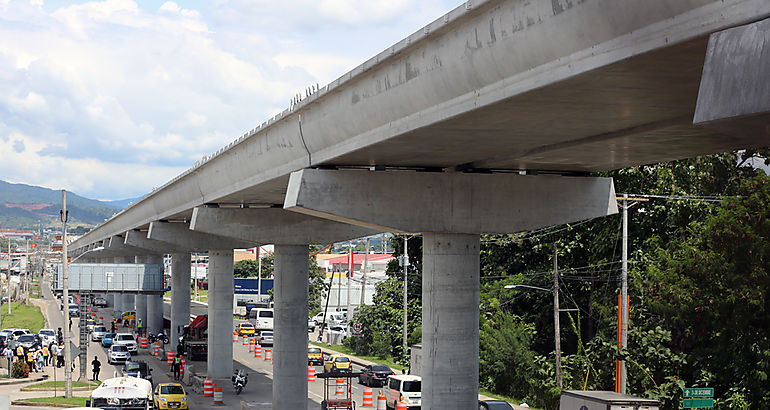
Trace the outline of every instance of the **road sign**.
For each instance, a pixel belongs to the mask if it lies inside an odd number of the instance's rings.
[[[710,398],[691,398],[687,399],[684,399],[683,404],[683,408],[710,408],[714,407],[714,400]]]
[[[353,331],[356,332],[361,332],[362,330],[362,323],[358,322],[353,324]]]
[[[74,343],[70,341],[70,360],[73,361],[80,355],[80,350]]]
[[[683,398],[710,398],[714,396],[714,388],[683,388]]]

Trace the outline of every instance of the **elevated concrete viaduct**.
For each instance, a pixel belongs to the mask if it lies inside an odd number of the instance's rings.
[[[224,311],[232,297],[232,249],[262,243],[276,243],[276,363],[273,409],[304,409],[305,373],[299,371],[299,355],[304,359],[308,243],[325,242],[381,230],[424,233],[423,335],[424,349],[423,408],[447,410],[474,408],[477,393],[478,247],[481,232],[513,232],[616,213],[612,181],[591,176],[595,172],[768,145],[768,58],[770,2],[766,0],[470,0],[200,161],[190,169],[71,244],[73,251],[82,253],[115,236],[124,236],[124,244],[145,250],[137,256],[173,253],[176,263],[184,265],[192,249],[210,252],[210,321],[212,328],[229,332],[233,317]],[[228,376],[232,346],[212,337],[209,365],[219,378]],[[190,304],[182,289],[174,286],[173,303]],[[190,280],[182,267],[173,271],[183,284]],[[152,303],[147,299],[148,322],[152,319]],[[461,340],[457,337],[461,328],[471,331]]]

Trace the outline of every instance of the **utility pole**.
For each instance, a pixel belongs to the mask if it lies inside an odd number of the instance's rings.
[[[409,261],[408,250],[408,236],[404,235],[404,240],[403,270],[404,279],[403,288],[403,336],[402,334],[403,352],[404,356],[406,356],[407,348],[407,301],[408,303],[407,294],[407,287],[408,283],[407,281]]]
[[[11,268],[12,264],[11,249],[11,243],[10,238],[9,236],[8,243],[8,254],[9,262],[7,274],[7,282],[8,304],[8,313],[10,316],[11,312]]]
[[[62,190],[62,208],[61,212],[62,230],[62,264],[63,270],[62,275],[62,279],[64,314],[63,332],[65,365],[64,367],[65,379],[65,398],[72,398],[72,368],[70,365],[71,356],[70,346],[69,323],[70,318],[69,309],[68,274],[68,257],[67,234],[67,228],[68,212],[66,208],[66,190]]]
[[[360,298],[359,309],[364,305],[365,301],[365,291],[367,275],[368,265],[368,255],[370,251],[370,238],[367,238],[366,248],[366,252],[362,269],[363,270],[362,277],[361,293]]]
[[[354,263],[354,257],[352,245],[352,241],[348,241],[348,247],[349,251],[348,260],[347,290],[346,294],[347,294],[346,300],[347,300],[346,320],[350,325],[351,315],[350,293],[351,291],[351,279],[353,275]]]
[[[553,272],[554,288],[553,292],[554,300],[554,320],[555,342],[555,370],[557,386],[561,391],[562,387],[561,351],[560,344],[560,335],[559,304],[559,281],[558,274],[557,251],[557,247],[554,242],[554,259],[553,261],[554,265]]]

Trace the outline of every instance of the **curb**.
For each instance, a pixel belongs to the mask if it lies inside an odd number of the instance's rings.
[[[4,381],[6,380],[0,381],[0,386],[7,385],[11,385],[29,383],[36,382],[45,381],[50,377],[47,375],[42,375],[42,376],[32,379],[28,378],[22,379],[15,379]]]
[[[11,401],[11,405],[22,406],[44,407],[67,408],[80,407],[82,406],[66,404],[58,403],[34,402],[14,400],[15,401]]]
[[[53,388],[45,387],[23,387],[19,390],[22,391],[54,391],[54,390]],[[73,386],[72,391],[89,391],[97,388],[100,386],[93,386],[92,388],[86,387],[74,387]],[[65,387],[57,387],[55,390],[57,391],[63,391]]]

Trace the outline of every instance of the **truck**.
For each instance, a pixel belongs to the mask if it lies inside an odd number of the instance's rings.
[[[86,407],[100,408],[118,410],[149,410],[153,408],[152,397],[152,383],[144,379],[128,376],[121,376],[123,377],[111,378],[103,381],[100,386],[92,391],[86,403]]]
[[[563,391],[560,398],[559,410],[660,410],[661,406],[660,402],[656,400],[631,396],[611,391],[583,391],[571,390],[569,391]]]
[[[208,352],[207,327],[207,314],[196,316],[185,328],[184,326],[180,342],[183,351],[188,360],[206,360]]]

